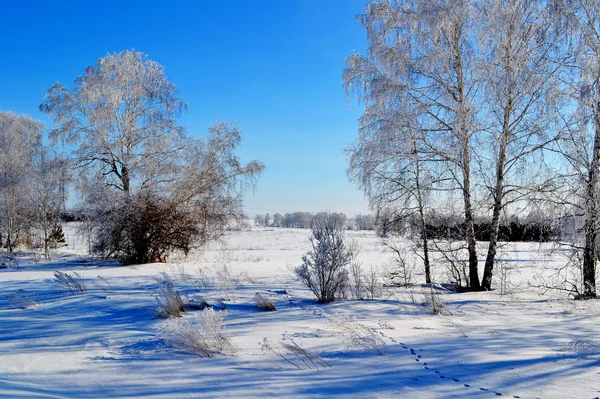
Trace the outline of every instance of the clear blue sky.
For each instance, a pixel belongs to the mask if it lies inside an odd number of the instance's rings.
[[[132,49],[146,53],[149,57],[165,66],[167,76],[176,84],[188,106],[188,112],[180,121],[191,132],[201,136],[212,121],[236,121],[245,133],[240,155],[244,160],[259,159],[268,166],[255,192],[246,196],[245,202],[247,214],[301,211],[341,211],[350,215],[368,212],[366,200],[344,175],[347,164],[343,149],[356,138],[361,109],[354,101],[349,109],[341,78],[345,58],[355,52],[364,50],[366,34],[354,17],[364,9],[364,0],[325,0],[147,1],[32,1],[0,0],[0,109],[29,114],[50,124],[48,118],[37,110],[45,91],[56,81],[70,85],[87,67],[106,54]]]

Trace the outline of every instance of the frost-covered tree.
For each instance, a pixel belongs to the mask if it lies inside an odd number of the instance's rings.
[[[275,213],[273,216],[273,221],[272,225],[275,227],[282,227],[283,223],[283,215],[282,215],[279,213]]]
[[[419,141],[419,134],[407,124],[408,116],[404,118],[397,113],[393,113],[389,110],[377,110],[378,106],[369,106],[361,119],[361,128],[357,142],[347,150],[350,155],[349,177],[365,192],[373,209],[377,210],[379,226],[382,234],[389,233],[395,218],[404,220],[413,219],[418,220],[416,234],[423,263],[427,283],[431,283],[430,270],[429,247],[426,225],[427,201],[429,191],[433,183],[431,169],[427,165],[427,155]],[[392,206],[395,211],[391,212]]]
[[[35,229],[41,232],[44,251],[44,256],[48,259],[50,248],[56,245],[58,240],[61,238],[59,233],[60,221],[60,212],[64,194],[61,189],[66,183],[63,181],[66,175],[65,170],[67,169],[66,162],[53,152],[51,148],[41,146],[38,150],[33,159],[29,195],[31,206],[29,217],[29,225]],[[64,235],[62,239],[64,242]]]
[[[127,262],[146,262],[164,257],[169,251],[180,250],[186,253],[195,245],[200,245],[223,233],[229,219],[242,217],[241,196],[244,190],[251,186],[264,167],[258,160],[243,164],[235,153],[243,135],[238,127],[230,123],[214,123],[203,138],[197,139],[187,134],[175,121],[186,106],[173,83],[164,74],[164,68],[141,53],[131,50],[100,58],[79,77],[71,89],[57,82],[49,91],[40,108],[54,117],[57,128],[51,131],[51,138],[71,143],[73,162],[79,167],[79,186],[86,204],[86,212],[95,220],[96,249],[106,255],[114,255]],[[152,216],[153,223],[140,223],[137,212]]]
[[[448,176],[453,180],[452,188],[461,192],[469,267],[469,285],[471,289],[480,289],[474,227],[473,186],[473,172],[472,167],[474,140],[479,130],[477,116],[473,109],[480,84],[475,68],[476,47],[473,4],[467,0],[450,1],[440,0],[425,1],[421,0],[387,0],[368,3],[365,14],[357,16],[367,32],[368,50],[366,55],[356,54],[346,59],[347,67],[344,71],[344,81],[367,106],[365,115],[369,115],[368,125],[377,128],[377,121],[371,119],[382,117],[389,126],[397,126],[396,130],[401,138],[405,131],[418,136],[418,147],[430,158],[445,162]],[[408,111],[410,118],[404,119]]]
[[[480,155],[488,150],[494,167],[490,167],[490,156],[481,156],[482,166],[481,170],[490,193],[492,214],[490,237],[482,282],[482,289],[491,289],[493,272],[502,213],[506,206],[524,199],[531,190],[542,191],[547,190],[545,177],[539,175],[543,165],[542,151],[557,139],[555,124],[557,100],[561,98],[559,90],[562,86],[558,77],[562,70],[564,54],[560,53],[560,39],[562,32],[554,23],[553,7],[547,2],[535,0],[491,0],[477,4],[478,34],[481,50],[484,55],[480,61],[481,79],[484,89],[479,111],[486,122],[482,129],[486,137],[481,140]]]
[[[358,230],[374,230],[375,228],[375,217],[372,215],[362,215],[360,214],[355,216],[354,220],[355,228]]]
[[[174,156],[185,144],[183,137],[184,129],[176,124],[176,119],[186,107],[175,86],[165,75],[161,65],[147,58],[143,53],[128,50],[100,58],[97,63],[86,68],[85,73],[77,78],[72,88],[56,82],[45,96],[40,108],[44,112],[50,114],[58,127],[50,132],[51,139],[64,141],[74,146],[73,158],[76,166],[82,167],[118,190],[129,193],[133,184],[141,188],[157,184],[170,178],[171,169],[176,161]]]
[[[574,240],[575,247],[582,252],[582,262],[583,298],[597,298],[596,277],[596,264],[598,257],[598,249],[600,210],[600,173],[600,6],[596,0],[556,0],[556,5],[558,20],[569,30],[565,47],[574,51],[576,68],[571,69],[566,80],[576,101],[576,106],[566,108],[564,118],[568,123],[561,141],[559,150],[569,166],[564,193],[561,203],[573,207],[576,218],[582,220],[581,240]]]
[[[19,235],[26,224],[30,201],[28,197],[32,175],[32,166],[41,141],[42,123],[26,115],[11,113],[13,112],[0,111],[0,216],[2,237],[9,256],[12,256],[13,252],[19,241]]]
[[[353,251],[345,244],[343,228],[339,226],[339,218],[332,214],[320,213],[319,217],[315,219],[312,229],[312,235],[310,239],[311,250],[302,257],[303,263],[294,269],[298,279],[312,291],[320,303],[332,302],[343,293],[348,283],[348,272],[347,267],[353,258]]]

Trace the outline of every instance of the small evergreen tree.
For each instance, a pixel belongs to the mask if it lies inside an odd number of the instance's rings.
[[[56,220],[53,226],[48,237],[49,245],[52,248],[56,248],[60,245],[66,243],[66,241],[61,223]]]

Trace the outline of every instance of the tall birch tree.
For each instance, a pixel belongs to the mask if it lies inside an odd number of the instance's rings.
[[[479,4],[477,10],[480,46],[484,56],[481,60],[481,77],[485,88],[479,111],[487,124],[481,127],[492,146],[486,146],[489,153],[486,164],[493,164],[493,168],[482,168],[482,172],[491,171],[487,184],[491,197],[492,215],[490,237],[482,282],[482,289],[491,289],[494,264],[497,248],[501,215],[506,206],[525,199],[529,190],[544,190],[544,181],[535,180],[537,174],[533,172],[531,166],[540,152],[558,138],[554,124],[556,99],[561,85],[558,78],[562,65],[558,52],[560,33],[553,24],[551,11],[547,2],[534,0],[491,0]]]
[[[473,108],[480,82],[474,67],[477,42],[473,7],[470,1],[464,0],[450,1],[389,0],[367,4],[365,14],[357,16],[367,33],[368,51],[366,55],[356,54],[346,59],[347,67],[344,73],[346,82],[355,81],[354,88],[358,97],[374,108],[393,106],[397,98],[406,102],[415,113],[414,119],[418,121],[418,132],[426,154],[444,161],[447,165],[447,171],[454,182],[453,187],[461,192],[463,206],[466,244],[468,253],[470,289],[476,290],[480,288],[474,226],[473,187],[473,141],[479,130],[476,114]]]

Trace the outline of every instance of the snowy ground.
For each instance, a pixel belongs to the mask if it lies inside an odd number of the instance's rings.
[[[558,293],[541,296],[539,289],[528,287],[555,272],[564,262],[564,254],[534,245],[522,244],[506,246],[500,256],[511,268],[507,276],[507,295],[500,295],[499,290],[485,293],[457,293],[436,289],[447,310],[439,316],[421,303],[430,290],[419,286],[386,289],[381,298],[371,301],[345,300],[326,305],[316,305],[310,292],[294,280],[292,270],[308,247],[308,230],[268,229],[232,233],[187,261],[127,267],[86,259],[85,240],[68,230],[68,247],[57,251],[51,260],[35,262],[24,253],[17,267],[0,270],[0,398],[106,398],[110,397],[169,398],[205,397],[240,398],[247,397],[468,398],[594,398],[600,396],[600,301],[567,301]],[[222,298],[227,308],[224,328],[235,348],[235,354],[204,358],[167,346],[157,328],[167,322],[155,316],[157,276],[167,270],[179,290],[189,298],[202,296],[214,305]],[[275,346],[284,334],[331,365],[317,370],[299,369],[271,353],[263,353],[260,344],[265,337]],[[364,346],[353,346],[349,336],[339,330],[341,314],[372,329],[386,344],[383,356]],[[362,264],[384,269],[391,261],[372,232],[349,232],[349,236],[360,244]],[[81,273],[88,290],[73,295],[54,280],[55,270]],[[239,282],[231,292],[225,285],[203,286],[202,277],[213,277],[224,266]],[[252,301],[257,292],[271,299],[278,309],[274,312],[257,311]],[[437,263],[435,273],[439,282],[445,278],[445,265]],[[414,274],[415,283],[422,283],[422,274]],[[183,318],[195,318],[190,311]]]

